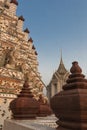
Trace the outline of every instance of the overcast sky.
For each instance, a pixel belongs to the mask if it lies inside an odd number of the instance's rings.
[[[73,61],[78,61],[83,70],[83,73],[87,75],[87,0],[18,0],[19,6],[18,4],[17,14],[18,16],[23,15],[25,19],[24,26],[24,30],[27,26],[30,31],[30,37],[34,40],[34,44],[38,53],[39,69],[39,71],[41,74],[43,81],[46,85],[50,82],[53,72],[55,72],[58,68],[60,62],[61,48],[62,50],[62,55],[64,64],[67,70],[70,70]]]

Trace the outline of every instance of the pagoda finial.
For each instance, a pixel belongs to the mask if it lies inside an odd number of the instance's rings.
[[[75,60],[72,64],[72,66],[70,70],[70,71],[72,74],[81,73],[82,71],[82,70],[78,64],[77,60],[76,62]]]

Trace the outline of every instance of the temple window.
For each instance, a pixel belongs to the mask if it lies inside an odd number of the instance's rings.
[[[55,83],[54,86],[54,91],[56,95],[57,92],[57,83]]]

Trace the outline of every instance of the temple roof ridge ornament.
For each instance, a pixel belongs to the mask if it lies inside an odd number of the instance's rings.
[[[24,17],[22,15],[18,17],[18,21],[19,20],[25,21]]]
[[[38,55],[37,51],[35,51],[35,55]]]
[[[27,27],[24,31],[24,32],[29,33],[30,33],[29,29]]]
[[[17,0],[11,0],[10,3],[14,3],[15,5],[19,5],[18,4]]]
[[[28,41],[28,42],[32,42],[33,44],[33,39],[30,37]]]
[[[33,44],[32,49],[36,50],[34,49],[36,49],[34,45]]]

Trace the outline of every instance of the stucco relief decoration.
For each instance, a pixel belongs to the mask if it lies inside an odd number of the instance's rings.
[[[1,31],[6,32],[8,28],[9,24],[8,20],[7,20],[2,17],[0,17],[0,27]]]

